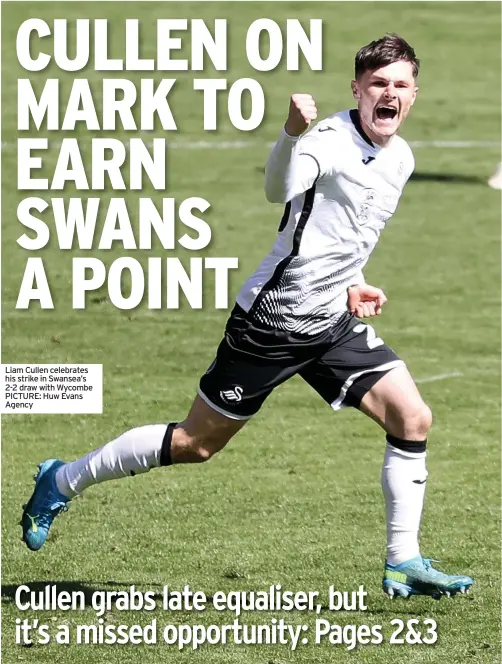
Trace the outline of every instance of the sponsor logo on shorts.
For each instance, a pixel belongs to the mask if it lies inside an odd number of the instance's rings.
[[[220,395],[221,399],[227,403],[237,403],[242,400],[243,388],[239,386],[235,386],[233,389],[220,391]]]

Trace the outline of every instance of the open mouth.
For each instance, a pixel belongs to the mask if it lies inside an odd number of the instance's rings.
[[[376,109],[376,115],[378,119],[383,120],[390,120],[394,119],[397,115],[397,109],[393,107],[389,106],[381,106]]]

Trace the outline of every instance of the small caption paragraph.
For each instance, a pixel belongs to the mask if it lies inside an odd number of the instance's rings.
[[[102,364],[2,364],[0,378],[0,412],[4,414],[20,413],[25,414],[101,414],[103,410],[103,397]]]
[[[430,618],[394,618],[378,624],[360,624],[360,617],[350,621],[345,612],[361,613],[368,610],[367,592],[361,584],[357,590],[343,591],[330,586],[322,597],[319,591],[288,591],[279,584],[258,591],[218,591],[210,596],[187,585],[180,591],[165,585],[160,592],[139,590],[133,585],[126,590],[90,592],[59,590],[57,585],[46,585],[43,589],[34,591],[26,584],[16,588],[15,605],[20,612],[54,612],[47,623],[33,616],[16,618],[15,643],[22,646],[55,644],[112,645],[164,645],[180,650],[196,650],[203,645],[280,645],[292,651],[308,645],[340,646],[349,651],[359,646],[387,644],[396,645],[426,646],[434,644],[438,637],[436,621]],[[141,612],[143,624],[123,624],[117,613],[130,611]],[[305,622],[299,623],[297,617],[291,620],[276,614],[299,612],[305,615]],[[92,620],[80,620],[84,609],[90,609],[96,614]],[[181,623],[176,613],[193,614],[193,621]],[[344,612],[342,620],[337,619],[336,612]]]

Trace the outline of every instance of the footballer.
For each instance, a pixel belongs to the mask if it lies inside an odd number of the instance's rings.
[[[355,57],[355,75],[351,85],[357,108],[335,113],[307,131],[317,116],[316,103],[310,94],[293,94],[283,130],[267,161],[265,183],[267,200],[285,205],[273,248],[240,290],[215,358],[200,381],[199,391],[187,416],[182,421],[138,427],[128,431],[98,449],[68,464],[54,458],[40,464],[33,494],[24,509],[21,523],[24,541],[32,551],[43,547],[54,519],[75,495],[100,482],[128,477],[173,464],[204,462],[220,451],[257,411],[274,388],[298,373],[334,410],[353,406],[378,423],[387,434],[381,479],[386,508],[387,540],[383,588],[389,596],[429,595],[437,598],[467,592],[473,582],[469,576],[446,574],[433,568],[431,559],[421,555],[418,538],[426,485],[426,442],[433,418],[405,364],[363,319],[379,315],[387,299],[381,290],[365,283],[363,271],[382,231],[393,214],[415,164],[411,149],[397,133],[416,99],[419,62],[412,47],[399,35],[389,34],[361,48]]]

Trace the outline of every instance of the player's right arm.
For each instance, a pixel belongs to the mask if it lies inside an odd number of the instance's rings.
[[[315,155],[303,151],[302,146],[301,136],[317,116],[317,110],[315,102],[310,94],[293,94],[290,100],[289,113],[282,132],[267,161],[265,172],[265,191],[267,199],[274,203],[286,203],[294,197],[310,189],[321,174],[321,165]]]

